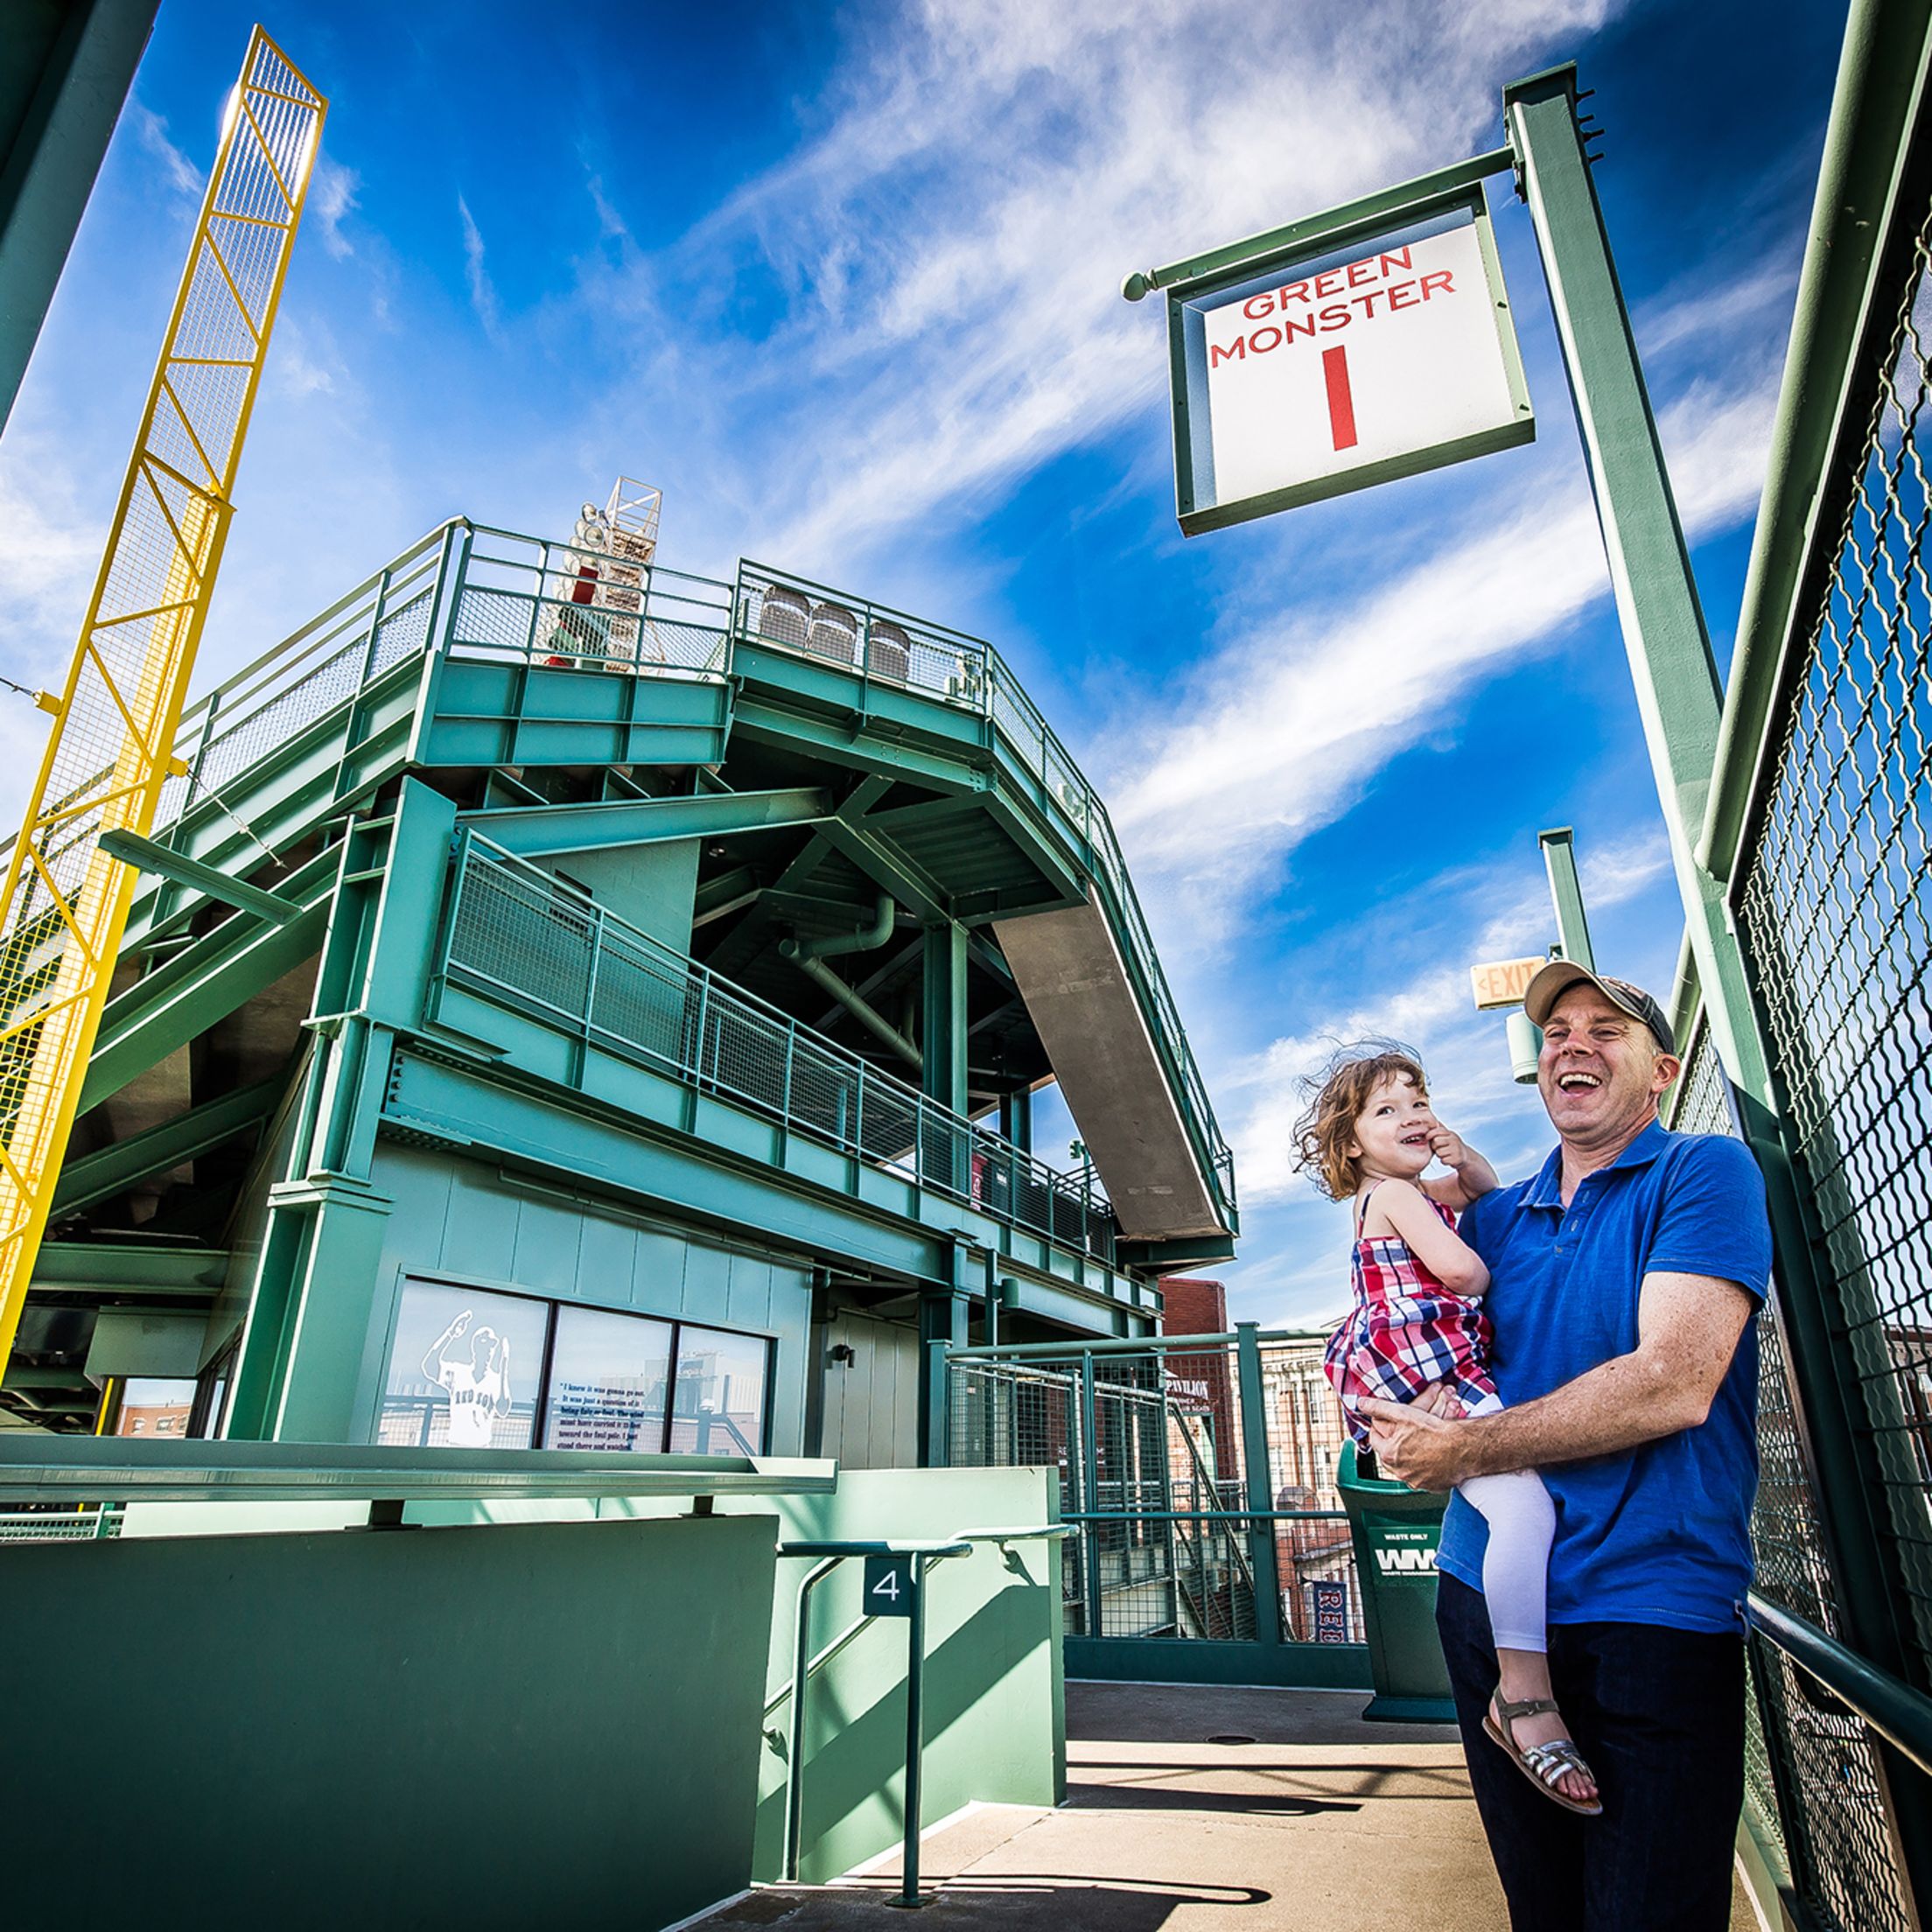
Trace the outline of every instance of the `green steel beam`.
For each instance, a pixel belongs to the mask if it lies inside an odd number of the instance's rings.
[[[762,890],[759,873],[750,866],[739,865],[697,886],[694,900],[694,928],[751,902]]]
[[[1251,1508],[1272,1509],[1275,1493],[1267,1422],[1267,1410],[1258,1343],[1259,1325],[1251,1322],[1236,1324],[1240,1424],[1247,1502]],[[1255,1641],[1265,1646],[1280,1645],[1284,1637],[1278,1553],[1273,1522],[1256,1521],[1250,1527],[1250,1557],[1253,1568]]]
[[[1575,857],[1572,829],[1567,827],[1546,830],[1538,835],[1544,858],[1563,957],[1594,972],[1595,964]]]
[[[950,921],[925,929],[921,982],[921,1088],[928,1096],[955,1114],[965,1115],[970,1110],[968,1064],[967,937],[964,928]]]
[[[35,1266],[34,1292],[105,1292],[207,1298],[224,1284],[231,1257],[226,1250],[132,1243],[51,1242],[44,1243]]]
[[[1823,601],[1814,574],[1819,534],[1836,529],[1850,486],[1848,471],[1869,427],[1865,383],[1883,359],[1896,312],[1881,291],[1895,283],[1878,253],[1881,238],[1897,234],[1897,249],[1908,249],[1916,233],[1917,216],[1898,230],[1890,219],[1927,91],[1928,47],[1932,45],[1932,6],[1928,0],[1857,0],[1851,8],[1822,160],[1729,676],[1712,795],[1698,855],[1720,882],[1731,879],[1754,791],[1762,745],[1787,652],[1807,643],[1800,617]]]
[[[457,822],[514,855],[534,858],[817,823],[831,816],[832,802],[828,793],[814,788],[774,791],[683,796],[470,812],[461,815]]]
[[[388,1446],[299,1442],[262,1443],[38,1438],[9,1434],[0,1438],[0,1499],[9,1503],[116,1499],[212,1502],[229,1499],[324,1502],[335,1498],[431,1501],[489,1497],[524,1499],[641,1495],[822,1494],[834,1489],[837,1474],[832,1462],[811,1460],[663,1455],[619,1458],[607,1452],[550,1450],[400,1450]]]
[[[942,886],[881,836],[872,832],[862,818],[852,820],[841,816],[825,822],[822,831],[832,848],[913,913],[923,923],[951,923],[952,907]]]
[[[58,1180],[52,1212],[56,1219],[117,1195],[140,1180],[167,1171],[211,1151],[246,1130],[256,1126],[271,1114],[285,1085],[285,1075],[279,1072],[145,1130],[66,1163]]]
[[[136,834],[123,830],[109,830],[99,836],[99,849],[142,872],[186,887],[275,923],[286,924],[299,917],[303,908],[276,892],[263,890]]]
[[[110,999],[106,1009],[79,1103],[81,1113],[102,1101],[318,952],[326,930],[340,855],[332,846],[316,856],[284,882],[284,893],[302,908],[299,917],[289,924],[271,925],[239,913]]]
[[[995,944],[976,934],[969,934],[967,942],[969,955],[973,962],[1010,988],[1015,984],[1012,970],[1004,955]]]
[[[1576,69],[1572,63],[1512,84],[1504,92],[1506,116],[1543,261],[1598,509],[1614,596],[1680,891],[1725,1065],[1740,1086],[1760,1101],[1770,1100],[1768,1064],[1755,1029],[1733,1017],[1750,1009],[1742,960],[1726,920],[1719,889],[1695,858],[1717,745],[1720,701],[1717,672],[1654,417],[1576,117]]]
[[[1872,1332],[1879,1316],[1858,1284],[1826,1282],[1816,1271],[1805,1194],[1794,1174],[1784,1110],[1752,983],[1718,885],[1698,860],[1720,734],[1718,676],[1634,345],[1576,118],[1575,66],[1565,65],[1505,88],[1506,119],[1543,259],[1596,501],[1624,640],[1714,1045],[1733,1086],[1743,1135],[1765,1172],[1777,1260],[1778,1314],[1816,1470],[1844,1637],[1877,1668],[1903,1676],[1915,1667],[1909,1579],[1869,1466],[1868,1443],[1895,1426],[1868,1406],[1891,1391],[1857,1383],[1842,1345],[1844,1330]],[[1900,1876],[1922,1910],[1932,1906],[1932,1790],[1910,1765],[1883,1743],[1875,1753],[1901,1856]]]
[[[975,789],[974,769],[986,760],[983,731],[980,742],[962,741],[955,750],[928,750],[885,735],[854,734],[846,724],[831,718],[821,718],[741,692],[733,705],[732,735],[794,753],[804,751],[819,759],[856,771],[872,773],[887,765],[928,788],[965,793]]]
[[[1228,1263],[1235,1258],[1234,1242],[1228,1236],[1196,1236],[1152,1242],[1120,1241],[1116,1245],[1116,1256],[1123,1265],[1166,1274],[1193,1267]]]
[[[1287,225],[1162,267],[1129,274],[1121,290],[1128,301],[1138,301],[1150,292],[1190,282],[1251,261],[1259,269],[1270,257],[1291,255],[1355,230],[1390,225],[1413,207],[1469,188],[1512,165],[1511,150],[1503,147]]]
[[[12,5],[0,44],[0,423],[7,418],[153,24],[158,0],[66,0],[66,4]]]

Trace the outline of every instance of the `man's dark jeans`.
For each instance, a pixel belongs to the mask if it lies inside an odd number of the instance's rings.
[[[1742,1802],[1746,1684],[1743,1638],[1632,1623],[1600,1622],[1551,1626],[1550,1658],[1554,1690],[1571,1732],[1600,1782],[1603,1816],[1579,1818],[1543,1796],[1482,1731],[1482,1718],[1498,1676],[1484,1597],[1446,1573],[1439,1578],[1437,1614],[1475,1796],[1510,1909],[1513,1932],[1725,1932],[1730,1922],[1733,1845]]]

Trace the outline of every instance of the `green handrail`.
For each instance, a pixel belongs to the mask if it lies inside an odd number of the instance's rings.
[[[1925,1773],[1932,1776],[1932,1698],[1867,1662],[1833,1636],[1753,1591],[1746,1600],[1750,1624]]]
[[[789,1539],[778,1544],[779,1557],[817,1558],[799,1584],[796,1603],[786,1803],[780,1872],[783,1882],[795,1881],[801,1850],[803,1772],[805,1689],[809,1675],[846,1646],[866,1619],[834,1639],[816,1660],[810,1656],[808,1606],[812,1591],[848,1557],[911,1556],[913,1591],[908,1625],[906,1749],[903,1792],[904,1829],[901,1893],[894,1903],[912,1908],[920,1904],[918,1854],[920,1827],[924,1640],[924,1571],[929,1564],[970,1554],[975,1544],[1055,1539],[1072,1532],[1056,1524],[1015,1529],[975,1530],[937,1539]],[[766,1705],[766,1716],[775,1709],[775,1701]]]

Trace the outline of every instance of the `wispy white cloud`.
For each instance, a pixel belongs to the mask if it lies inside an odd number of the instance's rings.
[[[713,348],[692,334],[690,386],[732,398],[733,453],[763,484],[759,543],[821,572],[843,568],[939,509],[966,515],[1056,455],[1097,440],[1147,404],[1162,378],[1156,317],[1123,304],[1116,290],[1126,269],[1256,229],[1451,158],[1491,136],[1499,84],[1518,63],[1601,23],[1614,0],[1525,0],[1478,10],[1425,9],[1370,0],[1340,17],[1306,10],[1292,33],[1256,32],[1254,10],[1234,0],[1160,0],[1124,11],[1107,0],[927,0],[867,60],[847,63],[816,140],[742,189],[667,256],[636,265],[638,277],[688,288],[695,304],[773,298],[762,341],[724,329]],[[598,277],[590,298],[608,301],[608,278]]]
[[[161,180],[168,189],[189,200],[199,201],[205,191],[206,177],[169,137],[166,120],[136,100],[129,106],[131,122],[140,145],[157,163]]]
[[[500,339],[500,306],[496,291],[486,270],[485,241],[464,196],[459,192],[458,201],[464,244],[466,283],[472,307],[487,335],[493,341]]]
[[[318,157],[311,186],[308,211],[318,225],[326,250],[337,260],[346,259],[355,253],[353,243],[342,229],[342,224],[359,206],[360,178],[357,171],[340,164],[324,155]]]
[[[1451,909],[1438,932],[1437,962],[1389,984],[1371,983],[1344,1001],[1306,1013],[1296,1032],[1277,1038],[1216,1080],[1215,1091],[1229,1114],[1243,1214],[1258,1264],[1240,1266],[1232,1283],[1244,1314],[1270,1322],[1323,1323],[1347,1301],[1346,1223],[1293,1167],[1293,1124],[1307,1102],[1307,1083],[1340,1042],[1376,1035],[1400,1039],[1420,1051],[1441,1113],[1511,1178],[1527,1172],[1550,1144],[1547,1122],[1531,1092],[1512,1082],[1504,1051],[1502,1015],[1474,1012],[1466,961],[1535,953],[1550,938],[1553,918],[1546,892],[1532,864],[1451,869],[1424,888],[1431,905]],[[1584,892],[1593,915],[1611,915],[1657,887],[1670,872],[1670,852],[1660,826],[1585,848],[1580,858]]]
[[[1126,776],[1113,789],[1116,821],[1157,925],[1181,953],[1222,944],[1242,906],[1274,884],[1298,844],[1347,810],[1393,758],[1443,724],[1445,709],[1481,678],[1553,641],[1609,588],[1598,528],[1581,478],[1552,492],[1546,466],[1535,466],[1513,490],[1484,503],[1482,528],[1454,527],[1365,597],[1232,628],[1197,677],[1191,703],[1167,696],[1116,759]],[[1692,386],[1666,414],[1661,425],[1684,522],[1694,536],[1735,522],[1756,504],[1774,389],[1768,373],[1741,391]]]

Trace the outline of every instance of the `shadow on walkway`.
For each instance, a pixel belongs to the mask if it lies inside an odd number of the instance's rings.
[[[1322,1932],[1358,1921],[1371,1894],[1392,1915],[1425,1908],[1432,1932],[1489,1932],[1505,1923],[1502,1901],[1481,1838],[1454,1732],[1434,1726],[1364,1726],[1358,1718],[1363,1694],[1074,1683],[1068,1685],[1068,1795],[1060,1810],[985,1805],[932,1830],[921,1845],[921,1880],[930,1900],[915,1922],[933,1932]],[[900,1932],[908,1922],[886,1902],[899,1890],[897,1854],[830,1887],[763,1889],[700,1922],[704,1932],[766,1927],[804,1932],[863,1927]]]

